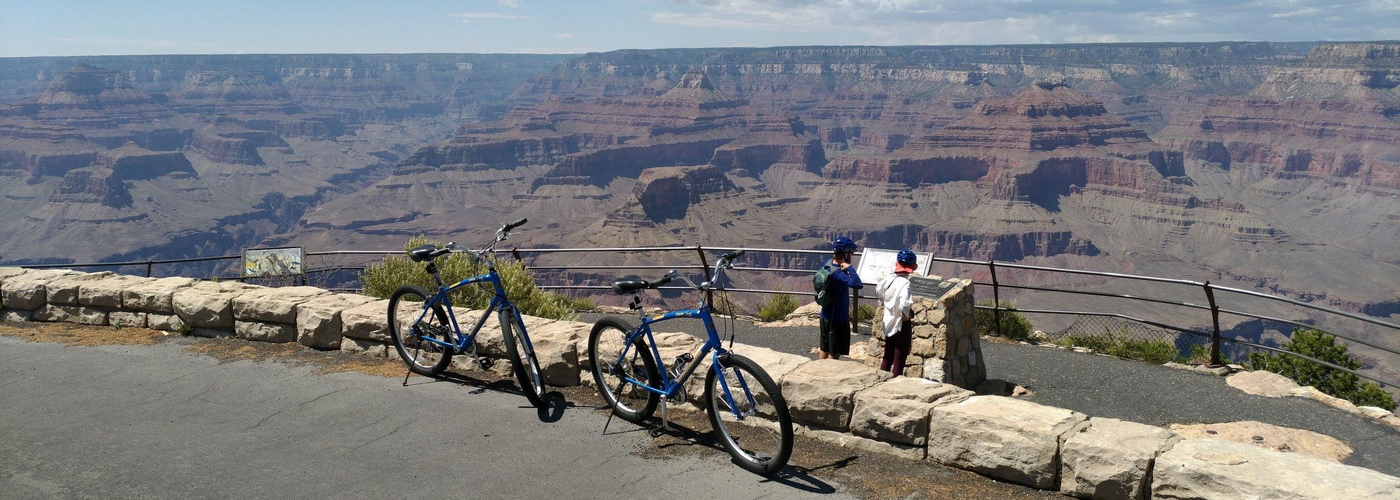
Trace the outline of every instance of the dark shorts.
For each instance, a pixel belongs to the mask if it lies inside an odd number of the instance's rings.
[[[845,355],[849,354],[850,342],[850,324],[849,320],[839,320],[831,321],[824,319],[820,319],[820,349],[828,354],[837,355]]]

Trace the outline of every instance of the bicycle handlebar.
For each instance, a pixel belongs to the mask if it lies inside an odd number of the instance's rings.
[[[508,232],[526,223],[529,220],[526,218],[522,218],[515,221],[502,226],[501,232]]]

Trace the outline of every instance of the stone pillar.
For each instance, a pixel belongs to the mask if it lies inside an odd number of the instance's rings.
[[[986,379],[986,370],[974,319],[974,285],[970,279],[946,279],[932,275],[929,279],[939,283],[938,290],[947,290],[937,297],[914,294],[913,317],[913,336],[911,349],[903,375],[928,379],[969,389],[974,388]],[[867,349],[871,361],[878,367],[885,347],[880,313],[873,322],[873,334]]]

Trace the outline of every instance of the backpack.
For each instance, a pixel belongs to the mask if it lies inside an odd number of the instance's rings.
[[[828,282],[831,274],[834,270],[830,264],[826,264],[816,271],[813,277],[813,286],[815,294],[815,300],[818,305],[824,308],[831,306],[835,301],[834,294],[830,293]]]

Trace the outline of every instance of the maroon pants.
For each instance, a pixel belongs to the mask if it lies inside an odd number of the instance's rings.
[[[895,376],[902,376],[906,361],[910,351],[912,338],[912,326],[909,321],[902,321],[900,328],[894,335],[885,338],[883,358],[880,367],[880,371],[888,371]]]

